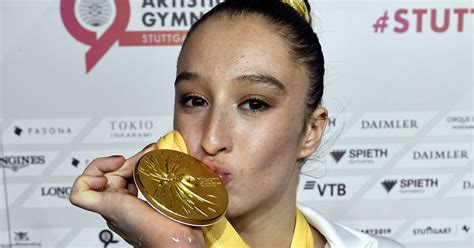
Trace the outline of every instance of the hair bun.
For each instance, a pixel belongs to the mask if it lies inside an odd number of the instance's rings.
[[[295,10],[296,10],[298,14],[304,18],[310,25],[311,23],[311,18],[309,10],[309,4],[304,0],[281,0],[281,2],[282,2],[289,5],[290,6]]]

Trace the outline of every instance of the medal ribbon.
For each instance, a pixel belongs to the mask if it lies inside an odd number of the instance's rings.
[[[226,248],[230,247],[235,248],[249,248],[250,246],[240,237],[238,233],[227,219],[224,217],[215,224],[206,227],[202,227],[203,234],[207,248]],[[314,248],[314,242],[310,227],[302,213],[297,208],[295,228],[290,248]],[[172,131],[159,139],[157,143],[159,149],[168,149],[186,153],[188,153],[186,145],[181,135],[176,131]]]
[[[308,248],[314,248],[314,242],[310,226],[306,220],[303,214],[297,209],[296,218],[295,230],[294,231],[293,238],[291,244],[291,248],[305,247]]]

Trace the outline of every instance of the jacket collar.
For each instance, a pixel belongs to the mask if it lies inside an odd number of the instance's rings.
[[[325,217],[321,214],[313,209],[305,205],[298,203],[298,207],[305,217],[309,224],[319,231],[327,240],[326,248],[338,248],[355,247],[368,248],[377,247],[377,240],[368,235],[348,228],[336,223],[332,222]]]

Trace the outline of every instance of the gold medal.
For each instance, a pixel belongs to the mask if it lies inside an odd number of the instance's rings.
[[[224,186],[217,175],[202,162],[194,157],[178,151],[158,149],[147,153],[140,159],[134,171],[134,179],[138,189],[141,194],[152,207],[167,217],[183,224],[194,226],[206,226],[216,223],[225,213],[228,203],[228,196]]]

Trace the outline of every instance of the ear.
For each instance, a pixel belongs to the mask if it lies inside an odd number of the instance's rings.
[[[308,157],[317,149],[320,144],[322,137],[328,121],[328,112],[325,108],[321,107],[317,107],[313,112],[305,127],[305,132],[302,141],[300,150],[298,155],[298,159],[303,159]]]

